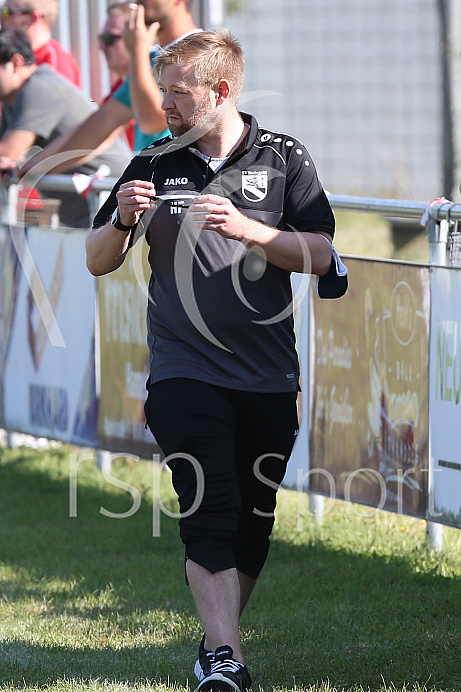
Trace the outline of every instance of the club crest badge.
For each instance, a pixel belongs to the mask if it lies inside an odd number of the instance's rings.
[[[260,202],[266,197],[268,189],[268,171],[242,171],[242,191],[244,198],[251,202]]]

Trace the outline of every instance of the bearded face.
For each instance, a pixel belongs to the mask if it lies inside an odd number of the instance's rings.
[[[199,84],[196,80],[192,68],[179,65],[165,65],[162,69],[159,82],[160,89],[163,99],[162,107],[171,133],[178,136],[197,126],[206,130],[208,122],[211,126],[214,119],[215,111],[215,92],[210,89]]]

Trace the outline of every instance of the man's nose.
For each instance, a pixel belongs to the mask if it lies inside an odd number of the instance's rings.
[[[162,109],[165,111],[172,108],[174,105],[174,99],[172,95],[166,92],[164,92],[163,96],[162,105]]]

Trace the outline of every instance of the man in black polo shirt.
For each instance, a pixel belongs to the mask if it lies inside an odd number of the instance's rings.
[[[187,576],[205,632],[195,669],[199,682],[197,690],[247,690],[252,683],[240,648],[239,619],[267,557],[276,501],[276,487],[281,483],[298,429],[296,403],[299,373],[294,337],[290,277],[291,271],[326,275],[331,270],[334,217],[307,151],[297,139],[260,128],[253,117],[237,111],[237,102],[243,81],[243,56],[239,43],[225,30],[191,35],[163,52],[157,65],[164,109],[172,136],[153,144],[132,161],[96,217],[87,245],[88,267],[97,276],[120,267],[137,233],[146,233],[152,272],[149,288],[148,339],[151,354],[149,392],[145,408],[147,422],[168,459],[181,508],[180,533],[185,546]]]

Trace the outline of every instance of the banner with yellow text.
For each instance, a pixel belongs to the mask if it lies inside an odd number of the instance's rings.
[[[100,391],[98,429],[99,448],[121,452],[129,452],[149,459],[158,449],[152,435],[145,425],[144,404],[147,395],[146,384],[149,373],[149,357],[146,332],[147,292],[146,277],[149,273],[146,262],[147,252],[145,240],[141,238],[130,252],[124,263],[118,270],[98,279],[99,330],[100,338]]]
[[[349,269],[349,291],[340,300],[320,300],[316,295],[313,300],[311,314],[310,490],[378,507],[425,517],[428,458],[428,370],[430,275],[428,267],[392,262],[350,258],[346,260]]]

